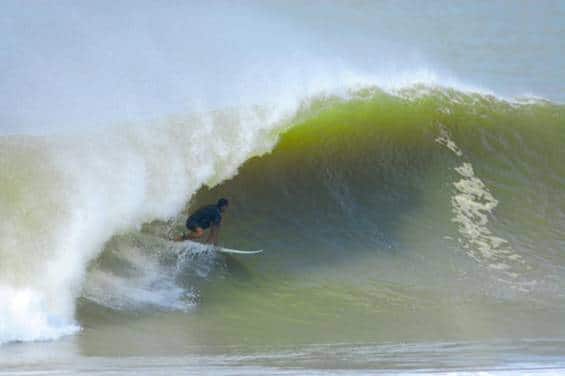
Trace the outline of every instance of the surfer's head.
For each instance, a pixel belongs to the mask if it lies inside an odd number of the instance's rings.
[[[224,211],[229,205],[229,201],[225,198],[220,198],[217,203],[218,208],[222,211]]]

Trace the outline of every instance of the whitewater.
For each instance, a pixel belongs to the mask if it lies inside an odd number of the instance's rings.
[[[564,311],[564,153],[563,2],[553,1],[515,3],[328,3],[325,7],[304,3],[137,3],[37,3],[26,7],[9,1],[0,23],[4,46],[0,56],[0,213],[0,364],[7,370],[31,371],[30,363],[55,373],[75,363],[74,373],[91,367],[88,357],[100,357],[99,372],[115,367],[121,373],[167,369],[227,374],[236,365],[249,374],[288,370],[295,363],[306,373],[401,371],[443,372],[449,370],[507,372],[530,370],[557,372],[563,368]],[[267,250],[258,258],[232,258],[184,249],[165,240],[182,229],[188,212],[225,196],[233,203],[221,234],[224,246]],[[119,362],[121,356],[139,359],[134,368]],[[382,366],[390,353],[402,354],[396,363]],[[43,357],[53,351],[58,363]],[[452,349],[453,363],[444,362]],[[426,362],[437,351],[437,362]]]

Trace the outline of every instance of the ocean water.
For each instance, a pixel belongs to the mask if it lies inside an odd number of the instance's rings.
[[[0,17],[3,47],[0,51],[0,273],[0,375],[25,374],[347,374],[565,374],[565,44],[565,1],[246,2],[50,2],[24,3],[7,1]],[[199,206],[215,202],[220,196],[230,199],[219,242],[229,248],[266,250],[259,256],[233,256],[204,252],[166,240],[182,230],[187,215]]]

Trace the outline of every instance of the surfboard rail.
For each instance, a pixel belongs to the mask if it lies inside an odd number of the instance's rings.
[[[190,240],[185,240],[181,241],[175,241],[175,243],[182,244],[186,244],[188,247],[195,248],[201,251],[211,251],[228,254],[250,255],[263,253],[263,250],[256,250],[250,251],[233,249],[201,243]]]

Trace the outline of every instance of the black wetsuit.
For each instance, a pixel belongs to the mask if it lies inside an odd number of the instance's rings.
[[[186,226],[189,230],[194,231],[199,227],[203,229],[207,229],[211,225],[220,225],[222,218],[220,208],[216,205],[209,205],[199,209],[194,213],[187,218]]]

